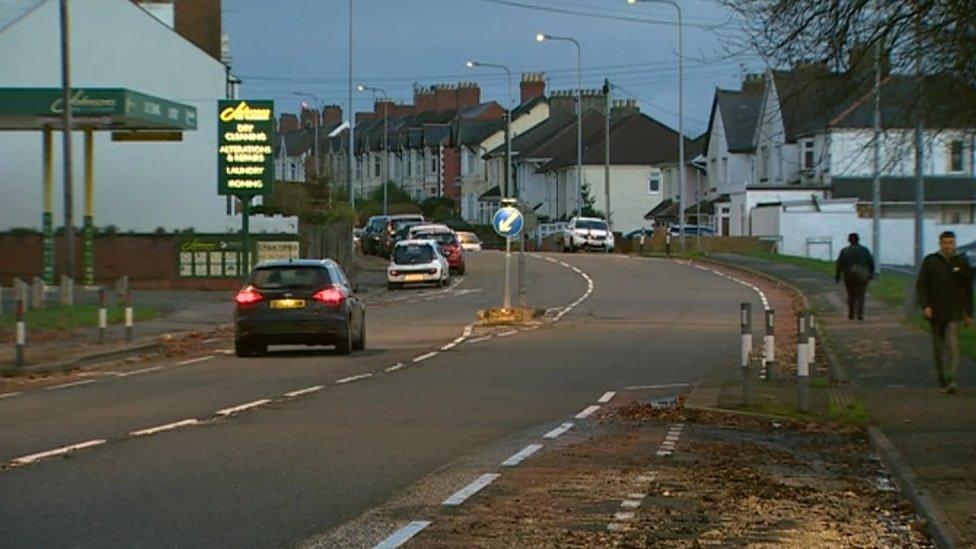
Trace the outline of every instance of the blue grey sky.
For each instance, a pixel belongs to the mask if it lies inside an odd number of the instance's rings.
[[[477,81],[481,86],[483,100],[506,101],[507,87],[504,72],[464,67],[467,59],[508,65],[512,69],[516,99],[518,74],[524,71],[544,71],[552,90],[576,87],[576,50],[570,42],[536,43],[537,32],[575,37],[582,45],[583,88],[600,88],[605,77],[623,88],[614,92],[618,98],[639,98],[643,111],[669,125],[677,127],[677,34],[675,9],[665,4],[645,3],[631,6],[624,0],[513,0],[519,4],[659,21],[655,23],[603,19],[520,8],[489,0],[355,0],[355,82],[384,88],[397,102],[411,102],[413,83],[427,84]],[[323,104],[347,104],[348,0],[224,0],[224,28],[230,35],[234,73],[243,78],[242,96],[275,99],[279,111],[296,112],[302,99],[293,92],[314,93]],[[736,26],[729,12],[712,1],[678,0],[683,9],[686,68],[685,114],[686,132],[693,136],[705,130],[714,87],[737,88],[742,70],[758,70],[762,66],[755,56],[730,53],[736,46],[724,43]],[[369,111],[372,99],[369,93],[355,92],[355,109]]]

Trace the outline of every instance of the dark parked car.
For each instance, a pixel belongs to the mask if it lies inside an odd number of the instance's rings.
[[[238,356],[255,356],[265,354],[269,344],[334,345],[340,355],[365,348],[365,307],[357,297],[340,266],[331,260],[300,259],[262,262],[248,276],[245,285],[235,296],[235,351]]]
[[[388,216],[381,216],[373,216],[368,219],[363,231],[362,245],[363,253],[373,255],[378,254],[380,242],[383,237],[383,232],[386,226],[388,220]]]
[[[392,253],[393,247],[397,241],[396,237],[398,231],[406,225],[414,225],[424,222],[424,217],[420,214],[399,214],[385,217],[385,229],[380,233],[376,254],[387,257]]]

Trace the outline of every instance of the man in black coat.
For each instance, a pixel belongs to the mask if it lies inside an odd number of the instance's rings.
[[[930,321],[935,362],[941,392],[951,394],[956,391],[955,377],[959,361],[959,342],[962,323],[971,328],[973,321],[973,276],[971,268],[964,257],[956,254],[955,234],[950,231],[944,231],[939,238],[940,251],[926,256],[919,271],[916,289],[918,301],[923,310],[923,315]]]
[[[848,237],[849,246],[845,247],[840,253],[836,263],[835,279],[839,284],[842,274],[847,292],[848,318],[853,320],[856,316],[858,320],[864,320],[864,311],[865,295],[868,283],[874,276],[875,265],[871,253],[864,247],[859,244],[859,234],[851,233]]]

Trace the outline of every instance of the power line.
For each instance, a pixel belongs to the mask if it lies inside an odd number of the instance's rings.
[[[604,13],[586,12],[550,6],[545,6],[510,0],[479,0],[483,2],[511,7],[544,12],[549,13],[555,13],[610,20],[622,21],[635,23],[654,24],[670,26],[678,26],[677,21],[650,19],[638,17],[633,17]],[[715,30],[728,25],[728,22],[716,25],[712,25],[689,23],[684,24],[685,27],[693,27],[708,30]]]

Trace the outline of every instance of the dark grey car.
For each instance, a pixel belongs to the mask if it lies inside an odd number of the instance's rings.
[[[259,263],[248,276],[244,286],[235,296],[235,351],[238,356],[254,356],[266,353],[269,344],[334,345],[340,355],[365,348],[365,306],[356,295],[340,266],[334,260],[299,260],[271,261]]]

